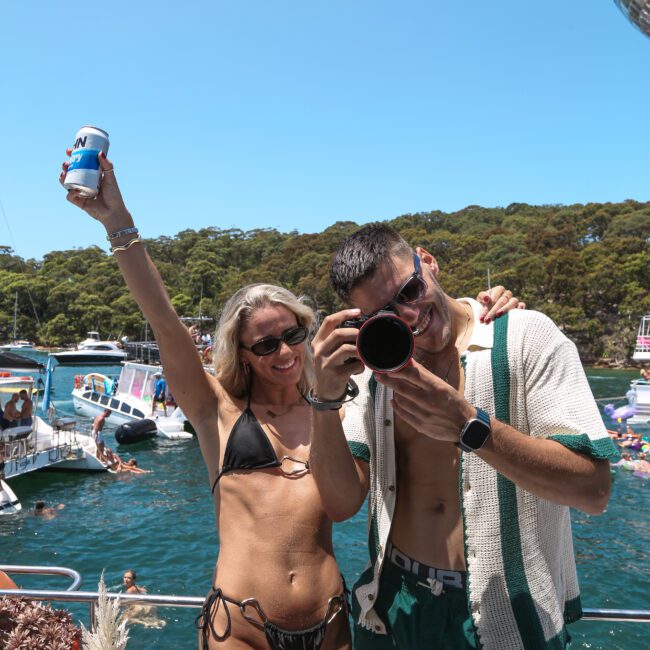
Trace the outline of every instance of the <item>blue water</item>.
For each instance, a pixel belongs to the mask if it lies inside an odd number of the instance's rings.
[[[136,456],[141,467],[154,470],[150,475],[81,474],[49,472],[19,478],[11,482],[25,509],[19,516],[0,518],[0,563],[64,565],[81,572],[85,588],[93,591],[103,570],[108,587],[119,588],[123,572],[130,567],[137,571],[138,581],[152,593],[184,595],[206,594],[218,550],[212,501],[206,471],[195,439],[175,442],[156,440],[119,453],[125,457]],[[594,608],[650,609],[648,582],[650,575],[650,483],[622,470],[615,477],[611,501],[606,513],[595,518],[574,510],[573,514],[575,546],[584,606]],[[162,631],[131,625],[129,648],[194,649],[198,646],[192,620],[199,611],[188,609],[159,609],[158,615],[167,621]],[[626,650],[648,647],[649,624],[580,622],[570,627],[575,648]],[[367,559],[365,540],[366,520],[363,511],[350,521],[335,526],[335,547],[340,566],[349,584],[355,580]],[[596,397],[624,395],[636,372],[599,370],[587,371]],[[54,402],[58,409],[72,413],[70,395],[75,369],[57,368],[54,377]],[[66,506],[56,518],[48,521],[28,515],[37,498]],[[26,588],[64,588],[64,579],[21,576],[17,581]],[[88,606],[74,606],[69,608],[87,624]],[[119,367],[108,367],[105,374],[119,374]],[[115,446],[110,430],[106,442]]]

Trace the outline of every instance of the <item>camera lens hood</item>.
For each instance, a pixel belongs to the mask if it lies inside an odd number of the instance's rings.
[[[383,373],[395,372],[402,368],[409,362],[413,355],[415,347],[414,336],[410,326],[395,313],[388,311],[380,311],[361,324],[357,338],[357,353],[365,366],[376,372]]]

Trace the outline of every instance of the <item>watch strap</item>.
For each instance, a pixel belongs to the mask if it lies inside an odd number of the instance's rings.
[[[479,407],[475,407],[477,412],[477,419],[481,420],[486,425],[491,428],[491,425],[490,416],[486,411]]]

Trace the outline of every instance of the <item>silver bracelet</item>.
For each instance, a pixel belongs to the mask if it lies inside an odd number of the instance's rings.
[[[313,394],[313,388],[309,390],[305,397],[306,401],[317,411],[334,410],[339,410],[343,404],[356,398],[359,393],[359,389],[355,381],[350,378],[348,381],[345,392],[340,400],[329,402],[320,401],[317,396]]]
[[[107,235],[106,240],[110,241],[125,235],[132,234],[136,234],[139,232],[137,227],[130,227],[129,228],[125,228],[114,232]]]
[[[136,243],[141,242],[141,237],[138,235],[129,241],[124,245],[118,246],[114,246],[110,248],[110,252],[114,254],[116,252],[125,251],[129,249],[132,245]]]

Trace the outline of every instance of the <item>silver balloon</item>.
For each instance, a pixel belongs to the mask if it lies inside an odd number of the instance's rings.
[[[637,28],[646,35],[650,36],[650,0],[614,0],[618,7]]]

